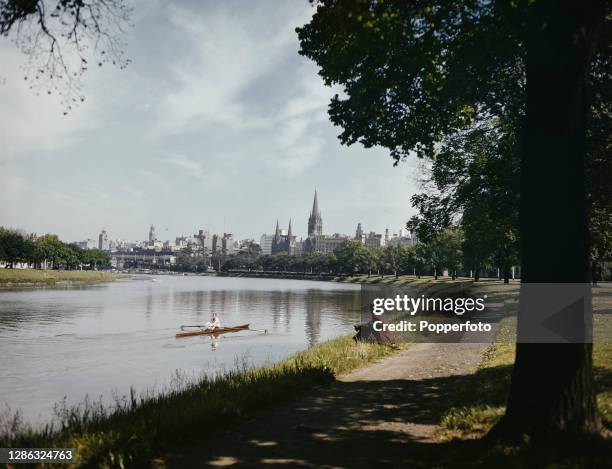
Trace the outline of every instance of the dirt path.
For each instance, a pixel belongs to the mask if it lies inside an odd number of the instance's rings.
[[[332,385],[316,389],[311,395],[279,407],[263,415],[206,442],[201,449],[188,454],[172,457],[165,462],[166,467],[217,467],[237,465],[241,467],[399,467],[414,467],[435,465],[452,456],[452,452],[442,450],[432,437],[439,428],[441,400],[453,385],[453,378],[473,372],[481,359],[487,344],[418,344],[384,360],[341,377]]]

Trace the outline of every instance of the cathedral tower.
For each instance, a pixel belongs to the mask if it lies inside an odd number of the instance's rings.
[[[317,191],[315,190],[313,206],[308,222],[308,236],[310,237],[318,235],[322,235],[322,218],[319,210],[317,196]]]

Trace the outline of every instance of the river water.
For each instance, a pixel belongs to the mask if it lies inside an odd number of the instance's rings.
[[[171,383],[177,372],[186,377],[217,373],[244,365],[255,366],[276,361],[321,341],[351,332],[353,324],[359,321],[360,292],[357,286],[325,282],[265,279],[179,276],[143,276],[105,284],[77,287],[0,290],[0,405],[14,410],[20,409],[26,421],[36,424],[44,422],[52,416],[54,404],[65,398],[68,404],[80,403],[86,397],[108,403],[113,397],[127,394],[131,386],[137,391],[158,390]],[[180,324],[203,324],[209,319],[211,311],[219,312],[224,325],[251,323],[251,328],[269,331],[265,333],[250,331],[221,335],[215,340],[208,336],[174,339]]]

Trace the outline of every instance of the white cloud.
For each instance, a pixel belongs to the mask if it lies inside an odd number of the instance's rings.
[[[54,97],[36,96],[21,82],[19,65],[24,59],[6,42],[0,42],[6,85],[0,85],[0,141],[1,222],[39,232],[54,231],[68,239],[94,237],[104,225],[113,237],[141,239],[151,223],[169,228],[169,237],[201,228],[232,231],[238,236],[252,237],[273,229],[276,218],[294,218],[294,230],[300,235],[306,234],[306,220],[315,185],[320,189],[325,232],[353,232],[358,220],[376,230],[403,225],[409,214],[409,197],[413,190],[404,165],[393,169],[385,150],[341,147],[326,112],[329,99],[337,90],[324,87],[314,64],[297,54],[299,46],[294,28],[306,22],[313,11],[308,2],[240,1],[175,3],[140,0],[135,4],[134,29],[129,32],[127,54],[134,61],[124,72],[110,66],[88,71],[83,84],[87,100],[67,117],[62,116],[62,109]]]
[[[23,66],[25,59],[16,47],[6,40],[0,40],[0,56],[2,56],[2,74],[5,82],[0,85],[0,140],[2,144],[0,151],[0,162],[32,152],[49,152],[78,141],[81,132],[94,126],[87,109],[81,106],[65,116],[58,96],[42,93],[39,97],[34,90],[29,89],[29,82],[24,79]]]

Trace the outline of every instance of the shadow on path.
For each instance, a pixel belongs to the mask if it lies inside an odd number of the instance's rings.
[[[330,386],[322,387],[314,391],[313,395],[255,418],[238,427],[213,438],[207,437],[200,450],[169,458],[166,467],[211,467],[237,464],[241,466],[308,467],[406,467],[468,466],[474,463],[474,452],[481,444],[477,441],[440,443],[433,439],[441,418],[450,407],[476,404],[495,406],[503,405],[506,396],[504,391],[491,394],[482,389],[475,395],[467,395],[476,375],[460,375],[417,380],[402,379],[378,381],[337,381]],[[479,371],[477,379],[503,386],[510,367]]]
[[[166,455],[159,467],[186,468],[235,466],[242,467],[320,467],[324,468],[437,467],[541,467],[557,458],[558,447],[508,458],[513,453],[511,448],[489,448],[480,440],[440,442],[436,437],[442,419],[451,408],[472,407],[500,407],[505,405],[512,367],[508,365],[475,370],[487,345],[461,344],[419,344],[373,365],[343,376],[330,385],[317,388],[310,395],[255,416],[214,436],[214,429],[204,428],[200,439],[188,450],[179,454]],[[582,458],[585,448],[577,447],[567,449]],[[611,467],[587,462],[573,467]],[[218,428],[226,428],[222,421]]]

